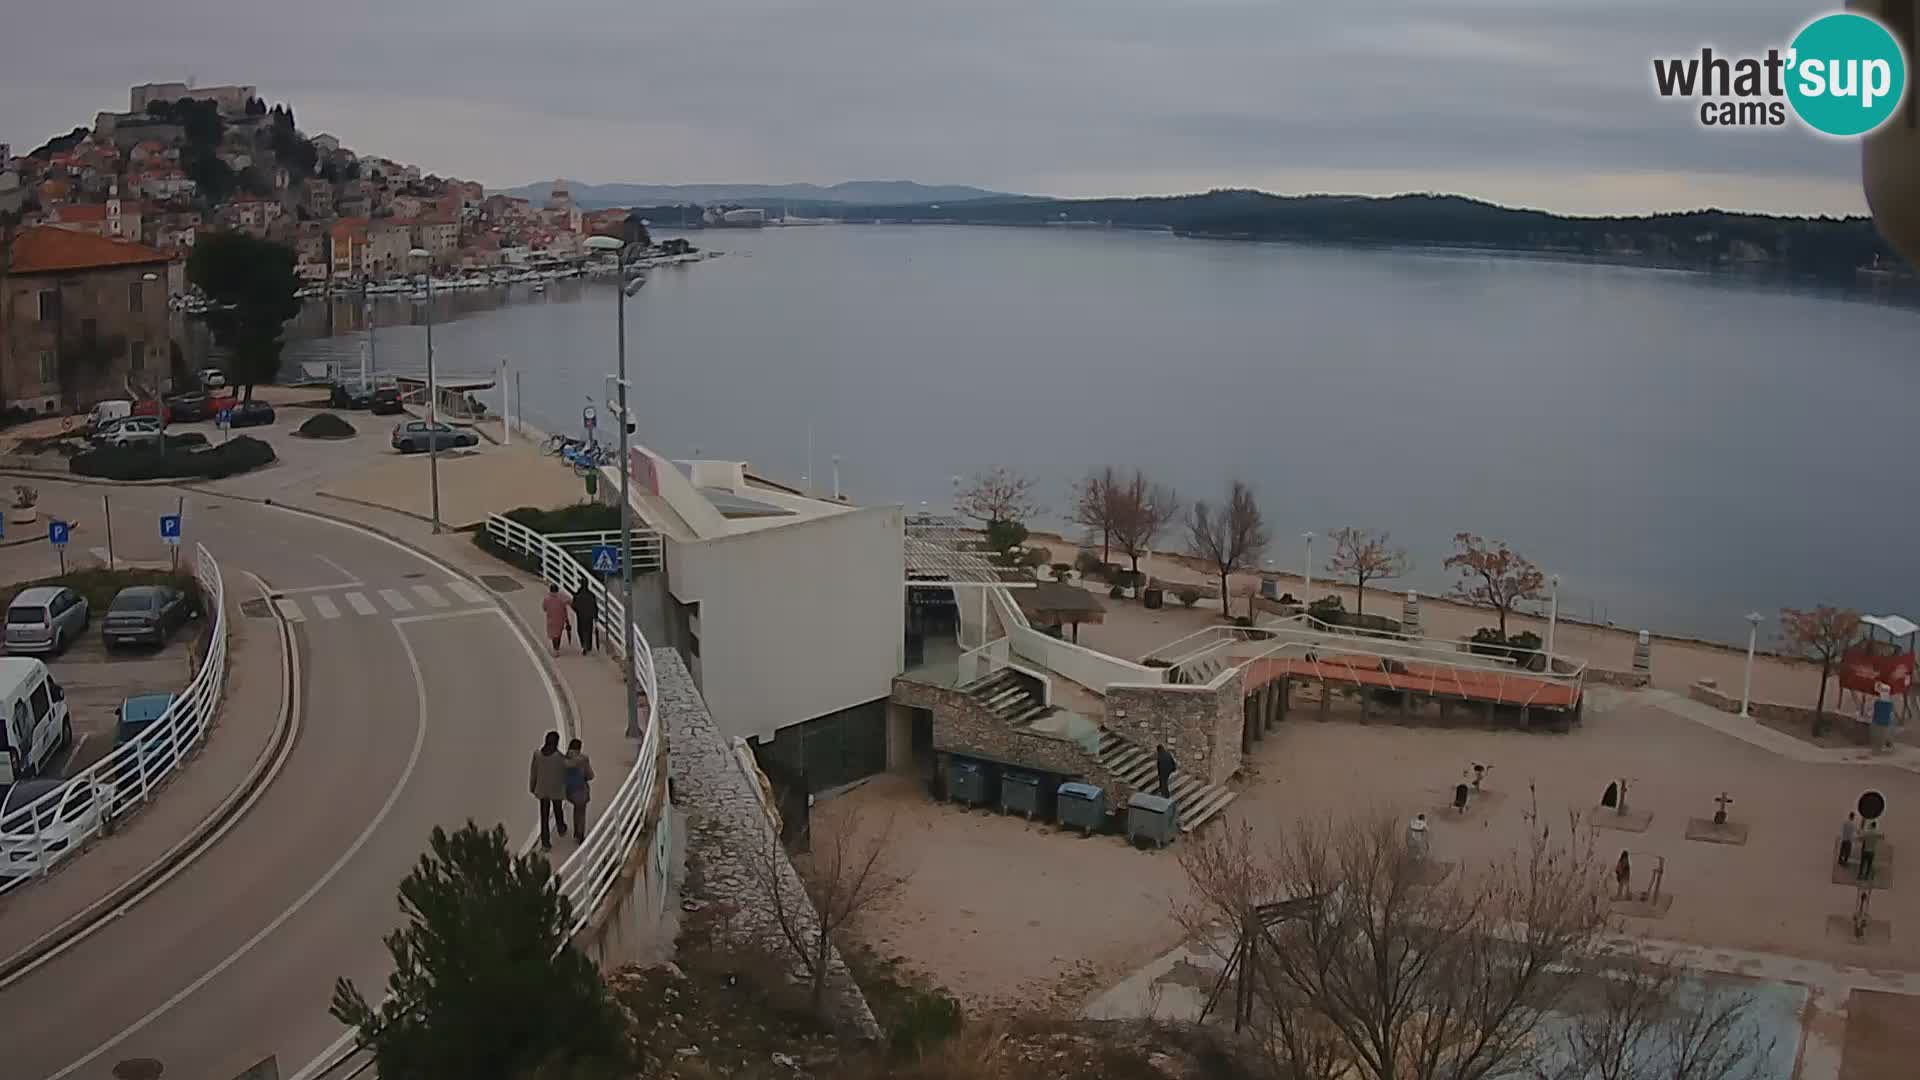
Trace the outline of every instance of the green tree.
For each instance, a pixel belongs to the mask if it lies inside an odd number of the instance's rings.
[[[585,1076],[603,1069],[610,1074],[628,1058],[623,1019],[592,962],[570,944],[571,905],[559,892],[549,863],[535,855],[513,856],[504,827],[483,830],[471,822],[452,835],[436,826],[429,850],[399,887],[399,903],[407,923],[384,938],[394,964],[385,1002],[371,1005],[349,979],[337,980],[329,1013],[358,1031],[359,1042],[373,1051],[381,1080],[506,1080],[533,1075]]]
[[[301,285],[295,270],[296,254],[288,247],[239,233],[214,233],[197,243],[188,261],[188,278],[205,295],[210,305],[199,316],[208,326],[216,342],[231,353],[232,378],[242,389],[243,397],[250,400],[255,385],[272,381],[278,371],[284,342],[281,335],[284,324],[301,310],[295,294]]]

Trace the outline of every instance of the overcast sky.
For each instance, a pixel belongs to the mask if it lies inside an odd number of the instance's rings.
[[[590,182],[754,182],[907,179],[1060,195],[1167,193],[1234,185],[1278,191],[1445,191],[1581,214],[1716,206],[1777,212],[1862,213],[1857,147],[1795,130],[1704,131],[1692,106],[1654,97],[1650,58],[1781,45],[1820,7],[1778,0],[1334,0],[1317,8],[1274,0],[628,0],[334,0],[296,5],[270,0],[63,0],[12,6],[0,45],[0,137],[23,151],[108,109],[124,109],[130,83],[166,80],[256,84],[270,101],[289,101],[306,132],[332,131],[351,147],[500,187],[559,176]]]

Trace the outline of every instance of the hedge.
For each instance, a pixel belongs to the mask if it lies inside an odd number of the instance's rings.
[[[206,449],[159,453],[152,446],[104,447],[79,454],[71,459],[70,469],[77,475],[123,481],[170,479],[218,479],[259,468],[275,461],[277,456],[269,443],[247,436],[240,436]]]
[[[65,586],[73,589],[86,599],[93,618],[103,618],[114,596],[123,588],[139,585],[160,585],[173,587],[188,595],[191,610],[197,614],[203,614],[202,595],[198,580],[190,573],[159,570],[107,570],[102,568],[71,571],[67,574],[8,585],[0,586],[0,610],[4,610],[18,593],[28,588],[44,586]]]
[[[508,511],[503,516],[522,525],[535,532],[545,534],[583,532],[617,532],[621,526],[621,514],[618,507],[589,501],[551,510],[523,507]],[[542,573],[538,559],[516,551],[511,551],[497,544],[482,524],[473,532],[473,543],[481,550],[503,561],[535,575]],[[583,567],[589,567],[590,552],[583,549],[572,554]],[[650,572],[636,567],[636,575]],[[635,528],[643,527],[636,519]]]

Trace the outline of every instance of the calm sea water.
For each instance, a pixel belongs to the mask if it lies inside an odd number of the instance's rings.
[[[1408,587],[1444,588],[1442,560],[1458,530],[1500,537],[1563,579],[1563,612],[1743,642],[1743,612],[1828,602],[1919,616],[1914,421],[1920,390],[1920,312],[1846,297],[1685,273],[1517,258],[1201,241],[1129,232],[931,227],[827,227],[692,235],[725,256],[688,268],[659,270],[627,308],[629,356],[643,440],[670,455],[742,458],[776,477],[830,487],[832,454],[853,499],[946,506],[951,476],[1002,463],[1032,472],[1054,511],[1064,508],[1068,483],[1094,465],[1141,466],[1188,497],[1216,495],[1235,474],[1255,484],[1277,539],[1270,556],[1287,570],[1302,564],[1300,534],[1350,524],[1389,529],[1416,559]],[[436,304],[435,355],[443,371],[515,366],[530,420],[570,431],[614,364],[615,308],[611,284],[563,283],[537,294],[443,296]],[[402,300],[381,304],[380,368],[420,369],[424,311]],[[322,337],[295,344],[293,359],[359,355],[357,313],[315,304],[302,325]]]

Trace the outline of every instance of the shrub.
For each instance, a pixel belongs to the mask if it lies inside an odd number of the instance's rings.
[[[1083,576],[1092,577],[1102,576],[1105,566],[1097,556],[1090,552],[1082,550],[1078,553],[1073,564],[1073,568],[1079,571]]]
[[[915,1061],[935,1046],[958,1034],[964,1025],[964,1013],[958,1001],[943,992],[914,992],[889,1030],[889,1045],[894,1056]]]
[[[170,479],[218,479],[259,468],[277,460],[271,445],[257,438],[239,436],[211,448],[161,454],[147,446],[104,447],[84,452],[71,459],[70,468],[77,475],[123,481]]]
[[[1329,625],[1341,625],[1346,615],[1343,599],[1337,595],[1330,594],[1310,603],[1307,608],[1307,614]]]
[[[1023,544],[1029,535],[1028,529],[1023,524],[1013,521],[993,521],[988,524],[985,531],[985,537],[988,547],[995,552],[1005,553]]]
[[[37,488],[24,484],[18,484],[13,487],[14,494],[13,507],[19,509],[31,508],[37,505],[39,494]]]
[[[508,511],[503,516],[535,532],[545,534],[577,532],[616,532],[621,526],[621,514],[618,507],[595,502],[585,502],[551,510],[523,507]],[[473,532],[473,542],[476,547],[501,560],[537,576],[542,572],[538,559],[505,549],[496,544],[482,525]],[[585,547],[573,553],[576,560],[584,567],[589,565],[591,554]],[[635,575],[652,572],[637,565]]]
[[[296,429],[296,434],[310,438],[332,439],[353,437],[357,430],[346,420],[333,413],[317,413]]]
[[[1124,599],[1124,586],[1116,583],[1110,587],[1109,596],[1112,599]]]
[[[1470,652],[1479,655],[1499,656],[1509,655],[1506,645],[1506,640],[1495,627],[1482,627],[1474,632],[1470,640]]]
[[[1031,568],[1036,568],[1047,566],[1052,560],[1051,551],[1043,546],[1034,546],[1028,548],[1021,557],[1021,564]]]
[[[1195,606],[1201,597],[1199,590],[1189,587],[1182,587],[1177,594],[1178,598],[1184,606],[1191,608]]]
[[[1510,654],[1516,663],[1531,670],[1545,670],[1546,658],[1540,651],[1544,644],[1543,640],[1539,635],[1523,630],[1506,638]]]

